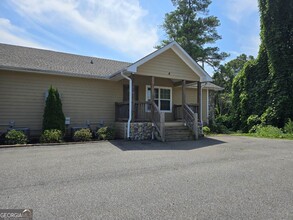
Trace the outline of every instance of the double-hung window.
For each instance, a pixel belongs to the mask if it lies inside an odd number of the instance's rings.
[[[157,105],[162,112],[172,112],[172,88],[168,87],[156,87],[154,88],[155,92],[155,95],[154,100]],[[151,88],[150,86],[146,86],[146,100],[149,101],[151,100]],[[148,111],[150,111],[150,107],[149,106]]]

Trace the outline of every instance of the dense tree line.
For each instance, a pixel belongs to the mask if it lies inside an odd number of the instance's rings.
[[[292,17],[293,5],[293,1],[289,0],[259,0],[259,6],[261,18],[261,45],[257,59],[247,62],[242,70],[235,78],[233,82],[232,93],[233,125],[234,129],[240,129],[246,132],[255,124],[260,123],[266,125],[270,124],[282,128],[288,119],[293,119],[293,28],[293,21]]]

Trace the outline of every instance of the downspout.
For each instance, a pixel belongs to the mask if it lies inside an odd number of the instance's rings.
[[[130,125],[132,118],[132,79],[130,78],[125,75],[124,74],[122,70],[121,75],[121,76],[128,80],[129,82],[129,116],[127,126],[127,139],[130,139]]]

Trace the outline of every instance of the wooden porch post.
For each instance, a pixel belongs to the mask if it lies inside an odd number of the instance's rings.
[[[183,80],[182,83],[182,105],[183,107],[186,103],[186,80]]]
[[[155,82],[155,78],[153,75],[151,78],[151,103],[153,103],[155,98],[155,88],[154,90]],[[151,116],[153,122],[154,119],[154,108],[152,104],[151,105]]]
[[[181,112],[182,116],[182,120],[184,120],[184,107],[186,103],[186,90],[185,92],[186,86],[186,81],[184,80],[182,80],[182,109],[181,107],[182,111],[182,114]]]
[[[201,121],[201,111],[202,105],[201,107],[202,103],[202,100],[201,102],[202,98],[201,87],[201,83],[199,80],[197,83],[197,95],[198,111],[198,119],[200,123]]]

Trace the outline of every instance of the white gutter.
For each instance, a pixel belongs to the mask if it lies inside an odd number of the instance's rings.
[[[130,123],[132,119],[132,79],[126,76],[126,74],[125,76],[123,72],[121,72],[121,75],[126,79],[129,81],[129,116],[127,126],[127,137],[129,140],[130,136]]]

